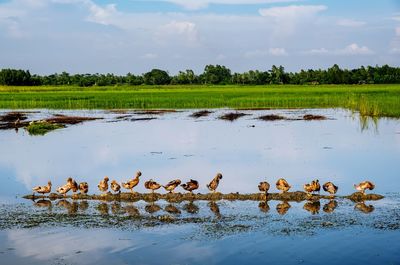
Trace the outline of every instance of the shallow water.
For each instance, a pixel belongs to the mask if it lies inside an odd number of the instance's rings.
[[[218,117],[231,110],[219,110],[209,116],[196,119],[189,117],[193,110],[157,115],[122,114],[103,111],[45,111],[30,114],[29,119],[39,119],[57,113],[105,118],[54,131],[44,136],[31,136],[25,131],[0,131],[0,176],[3,182],[0,186],[0,264],[205,264],[265,263],[296,264],[334,264],[346,262],[346,264],[400,264],[400,206],[399,182],[400,162],[400,121],[383,119],[366,127],[355,114],[341,110],[310,110],[244,111],[249,114],[233,122],[219,120]],[[99,193],[94,188],[104,175],[122,182],[131,177],[138,170],[142,171],[142,183],[150,178],[165,184],[173,178],[200,180],[200,193],[208,192],[205,186],[218,171],[224,175],[218,190],[222,192],[255,193],[259,181],[266,180],[272,184],[280,177],[284,177],[292,184],[293,190],[301,190],[304,183],[318,178],[321,182],[332,181],[339,186],[339,194],[346,195],[354,192],[353,184],[368,179],[376,183],[375,192],[386,196],[383,200],[358,204],[343,199],[332,202],[322,199],[319,204],[270,201],[267,205],[252,201],[185,202],[172,204],[166,201],[129,203],[63,200],[34,202],[21,199],[21,195],[29,194],[32,186],[44,184],[51,178],[54,187],[61,186],[69,175],[92,186],[88,193]],[[330,119],[323,121],[259,121],[257,117],[271,113],[296,118],[309,114],[325,115]],[[151,117],[157,119],[146,121],[124,120]],[[146,192],[141,183],[135,190]],[[116,119],[125,115],[133,115],[125,118]],[[276,191],[273,184],[271,191]]]

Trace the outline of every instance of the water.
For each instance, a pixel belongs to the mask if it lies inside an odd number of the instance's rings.
[[[209,264],[257,264],[261,263],[298,264],[335,264],[339,263],[354,264],[400,264],[400,198],[398,177],[400,170],[400,121],[391,119],[382,119],[366,128],[357,115],[341,110],[308,110],[244,111],[249,114],[231,123],[216,118],[230,110],[219,110],[209,116],[196,119],[189,117],[192,111],[149,115],[133,114],[127,119],[149,117],[157,118],[149,121],[133,121],[116,118],[127,114],[102,111],[44,111],[30,114],[30,119],[39,119],[57,113],[72,115],[101,117],[105,119],[72,126],[41,136],[31,136],[23,130],[0,131],[0,176],[3,182],[0,186],[0,264]],[[332,181],[339,186],[339,195],[347,195],[354,192],[353,184],[368,179],[376,183],[375,192],[386,196],[383,200],[358,204],[342,199],[332,202],[322,199],[319,204],[289,202],[290,207],[282,202],[270,201],[267,205],[254,201],[227,201],[209,202],[205,201],[174,203],[164,201],[127,203],[87,201],[48,201],[34,202],[21,199],[21,195],[30,194],[32,186],[44,184],[51,179],[54,187],[64,184],[67,177],[71,176],[90,185],[89,193],[100,193],[94,188],[104,175],[122,182],[131,177],[139,169],[143,174],[137,192],[147,192],[141,183],[150,178],[164,184],[177,177],[185,181],[191,178],[199,180],[201,193],[207,192],[206,185],[218,171],[224,175],[218,190],[222,192],[255,193],[259,181],[268,180],[272,185],[280,177],[285,177],[295,190],[301,190],[304,183],[318,178],[321,182]],[[328,116],[326,121],[259,121],[256,117],[272,113],[297,118],[309,113]]]

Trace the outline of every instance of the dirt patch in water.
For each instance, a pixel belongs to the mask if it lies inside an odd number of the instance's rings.
[[[129,120],[132,121],[134,122],[137,121],[148,121],[158,119],[155,117],[150,117],[146,118],[133,118]]]
[[[171,109],[172,110],[146,110],[132,112],[135,114],[138,115],[161,115],[167,113],[175,113],[179,111],[175,110]]]
[[[92,117],[87,117],[73,116],[69,116],[58,114],[57,114],[53,116],[53,117],[45,119],[46,122],[55,124],[68,125],[72,125],[81,123],[86,121],[90,121],[102,119],[104,118]]]
[[[285,117],[280,115],[272,114],[268,114],[270,115],[266,115],[258,117],[258,119],[265,121],[272,121],[283,120],[287,120],[289,119]]]
[[[219,119],[224,120],[230,121],[234,121],[244,116],[251,115],[249,114],[237,112],[231,112],[233,113],[228,113],[223,115],[219,117]]]
[[[326,117],[322,115],[318,115],[308,114],[303,116],[303,120],[309,121],[314,120],[327,120],[327,117]]]
[[[198,111],[191,114],[190,117],[195,118],[205,117],[211,114],[212,113],[213,113],[212,111],[204,110],[200,111]]]

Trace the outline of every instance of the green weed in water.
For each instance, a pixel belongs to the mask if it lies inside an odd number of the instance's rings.
[[[49,132],[57,129],[64,128],[64,126],[62,125],[49,123],[44,121],[40,122],[33,122],[29,124],[26,128],[30,135],[44,135]]]

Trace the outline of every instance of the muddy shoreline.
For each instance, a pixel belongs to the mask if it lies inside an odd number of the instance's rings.
[[[227,194],[217,193],[202,194],[180,193],[169,193],[165,194],[155,193],[126,193],[114,194],[110,193],[99,195],[76,194],[64,196],[58,194],[52,193],[48,195],[27,195],[22,198],[32,200],[41,199],[48,199],[52,200],[61,199],[88,200],[113,201],[134,202],[141,201],[152,202],[160,200],[165,200],[169,202],[196,201],[212,201],[227,200],[232,201],[237,200],[244,201],[248,200],[255,201],[268,201],[272,200],[300,202],[303,201],[317,201],[321,199],[340,199],[338,198],[348,199],[354,202],[371,201],[379,200],[384,198],[384,196],[377,194],[363,194],[359,192],[356,192],[350,195],[344,196],[319,195],[317,194],[309,195],[304,192],[299,191],[295,192],[277,193],[260,194],[262,193],[247,194],[231,193]]]

